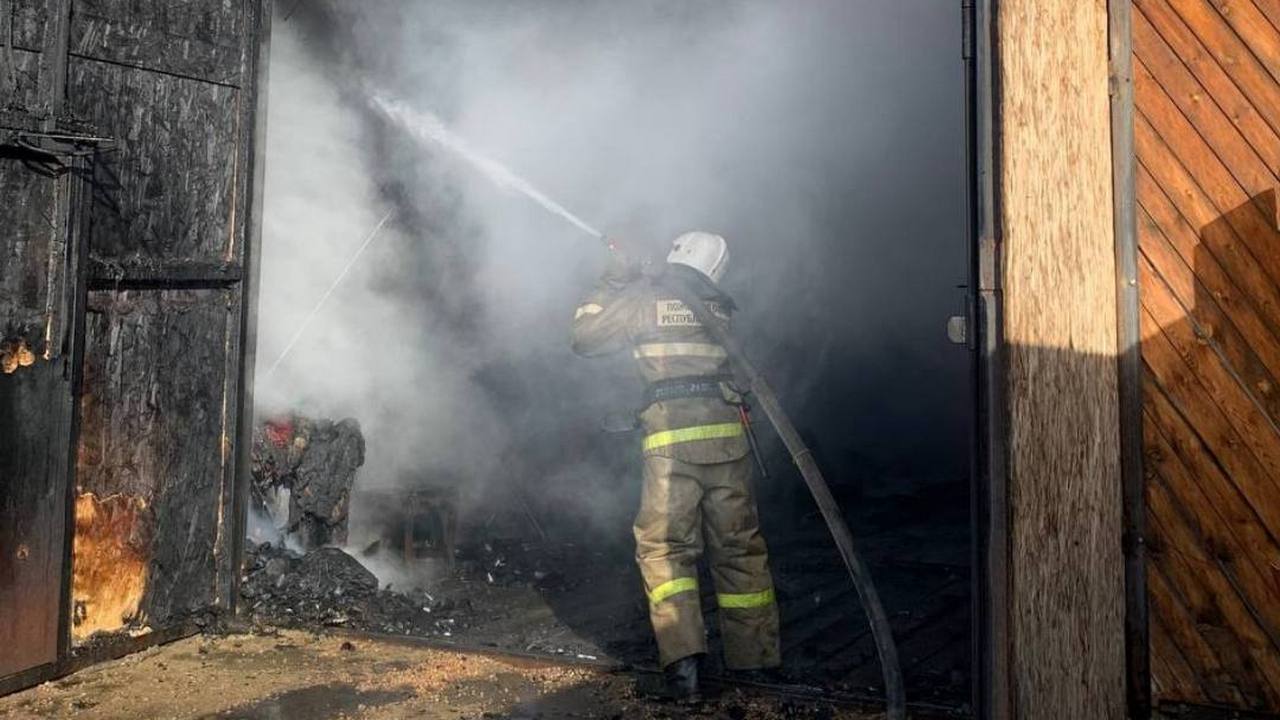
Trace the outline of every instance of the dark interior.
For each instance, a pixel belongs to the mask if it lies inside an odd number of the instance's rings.
[[[566,314],[590,286],[603,258],[560,221],[519,198],[484,196],[484,209],[512,219],[472,219],[473,172],[439,149],[413,145],[402,128],[367,110],[362,94],[370,84],[417,96],[445,119],[468,115],[468,92],[447,70],[474,27],[534,27],[530,51],[587,62],[631,25],[640,38],[680,41],[696,36],[716,10],[657,2],[625,9],[562,7],[535,14],[520,3],[490,5],[487,11],[353,10],[339,3],[304,3],[276,26],[276,52],[332,81],[334,103],[355,118],[360,154],[399,235],[361,261],[347,284],[372,283],[404,303],[412,318],[474,351],[445,359],[441,377],[464,377],[469,402],[492,410],[503,440],[475,449],[468,442],[389,470],[378,459],[388,446],[415,443],[411,427],[352,410],[365,433],[369,453],[352,490],[352,553],[368,560],[391,547],[404,553],[405,521],[387,510],[386,494],[445,488],[457,494],[456,564],[427,559],[414,596],[435,607],[431,618],[372,628],[514,650],[652,666],[655,653],[633,556],[630,522],[640,488],[637,436],[602,432],[601,417],[634,405],[642,389],[625,357],[593,363],[568,352]],[[732,241],[734,264],[724,286],[743,308],[737,331],[779,392],[831,482],[892,619],[910,699],[960,706],[969,696],[970,636],[969,353],[946,337],[947,317],[961,312],[967,279],[964,180],[964,90],[959,7],[929,2],[885,3],[872,7],[820,2],[804,41],[776,49],[796,56],[772,79],[786,87],[759,112],[796,115],[800,135],[773,148],[776,126],[744,120],[734,153],[714,156],[735,199],[691,217],[664,217],[662,208],[609,217],[610,229],[656,252],[687,223],[711,223]],[[788,681],[867,697],[879,693],[880,670],[866,620],[821,518],[786,453],[762,418],[756,418],[769,477],[757,479],[758,499],[779,593]],[[276,357],[285,337],[272,337],[273,282],[299,270],[294,261],[273,260],[272,240],[294,247],[295,237],[270,233],[271,207],[289,192],[268,177],[258,419],[327,406],[323,386],[264,387],[261,370]],[[533,309],[490,305],[482,286],[492,269],[474,245],[516,254],[521,267],[500,297],[523,297]],[[338,308],[317,316],[322,330],[300,341],[287,362],[302,377],[348,323]],[[803,200],[804,236],[794,236],[764,195],[780,181]],[[441,519],[427,512],[409,532],[424,553],[443,540]],[[416,37],[442,65],[407,67],[397,60]],[[570,180],[552,186],[569,206],[591,208],[595,198],[573,196]],[[612,33],[577,55],[563,50],[601,27]],[[512,333],[484,322],[509,311],[525,327]],[[721,68],[689,67],[690,73],[750,72],[729,57]],[[307,161],[285,158],[276,166],[306,173]],[[360,290],[352,289],[335,302],[359,303]],[[538,156],[519,169],[536,177]]]

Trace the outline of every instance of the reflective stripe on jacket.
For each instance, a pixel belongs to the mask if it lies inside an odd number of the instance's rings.
[[[649,279],[642,278],[626,285],[602,283],[576,309],[571,333],[574,352],[589,357],[621,352],[629,348],[645,383],[680,378],[725,376],[731,371],[727,352],[711,338],[687,306]],[[645,431],[643,452],[700,464],[726,462],[743,457],[749,450],[736,407],[725,401],[738,399],[725,385],[725,398],[681,398],[654,402],[639,415]],[[727,319],[728,311],[711,302],[712,311]]]

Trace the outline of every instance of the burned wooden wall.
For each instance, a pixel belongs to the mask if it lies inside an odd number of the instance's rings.
[[[1280,235],[1277,231],[1275,189],[1280,178],[1280,4],[1272,0],[1134,0],[1133,9],[1136,181],[1144,386],[1144,426],[1152,679],[1155,700],[1214,704],[1280,711],[1280,291]]]
[[[230,601],[237,411],[239,405],[246,259],[258,42],[263,10],[250,0],[202,0],[178,4],[77,0],[70,14],[67,109],[117,141],[95,164],[89,220],[89,271],[81,429],[78,457],[73,636],[130,625],[168,626],[194,611]],[[128,559],[109,573],[94,572],[100,557]]]
[[[65,66],[65,25],[55,0],[28,0],[4,5],[0,14],[0,649],[0,678],[56,661],[66,647],[67,604],[64,600],[69,527],[69,484],[74,416],[74,380],[78,363],[77,327],[80,314],[81,235],[78,222],[86,193],[83,175],[92,143],[54,141],[50,135],[83,134],[83,128],[59,119]]]
[[[63,255],[84,259],[78,269],[82,334],[75,371],[81,373],[74,439],[69,421],[60,441],[74,444],[74,468],[60,470],[62,483],[74,476],[74,488],[58,505],[74,527],[67,627],[62,632],[80,642],[94,633],[175,627],[195,613],[232,602],[237,542],[237,469],[243,454],[237,438],[246,416],[246,352],[252,344],[252,297],[248,291],[255,251],[256,165],[260,75],[270,8],[270,0],[191,0],[178,4],[130,0],[17,0],[0,7],[15,40],[0,68],[14,100],[0,121],[38,138],[53,137],[67,125],[109,140],[72,175],[87,191],[64,214],[82,221],[83,236],[62,233]],[[43,196],[57,190],[6,172],[0,159],[1,213],[16,209],[21,218],[0,217],[0,243],[5,261],[0,307],[9,323],[34,299],[51,296],[39,271],[59,259],[23,223],[45,227],[51,214]],[[6,328],[6,338],[22,335],[37,353],[49,344],[34,330],[50,313],[33,305],[28,324]],[[59,478],[43,480],[20,464],[14,485],[41,493]],[[47,651],[10,666],[0,666],[0,676],[51,658]],[[0,591],[0,618],[8,617],[18,601]],[[11,402],[4,408],[6,424],[23,409]]]
[[[996,13],[998,83],[996,141],[1000,270],[1002,283],[1008,470],[1007,544],[989,551],[1008,557],[1006,617],[991,622],[1007,629],[992,640],[1007,643],[1009,672],[1008,699],[994,698],[992,704],[1016,718],[1117,720],[1125,716],[1123,582],[1115,273],[1109,88],[1108,9],[1105,0],[1070,2],[1000,1]]]
[[[78,236],[71,226],[73,198],[82,198],[63,156],[46,156],[18,146],[0,147],[0,228],[6,233],[0,251],[0,475],[0,648],[0,676],[55,660],[61,646],[60,634],[66,623],[60,615],[67,537],[67,507],[74,397],[75,337],[79,257],[75,249]]]

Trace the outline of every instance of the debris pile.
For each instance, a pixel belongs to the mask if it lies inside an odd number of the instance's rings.
[[[454,603],[419,590],[403,593],[379,587],[377,578],[354,557],[335,547],[323,547],[301,554],[271,543],[248,544],[240,590],[244,614],[253,624],[286,627],[341,627],[370,632],[422,635],[451,635],[456,621],[450,615],[456,608]]]
[[[307,548],[346,543],[350,496],[357,472],[365,458],[365,442],[358,423],[354,418],[335,421],[292,415],[262,422],[254,428],[252,453],[252,486],[255,505],[270,518],[286,514],[279,506],[287,499],[286,533],[296,538]]]
[[[564,548],[546,546],[517,539],[494,538],[480,543],[465,543],[458,549],[458,569],[460,577],[469,580],[482,580],[491,585],[502,587],[530,586],[542,590],[553,590],[566,589],[566,579],[559,569],[566,567],[566,563],[580,559],[567,557]]]

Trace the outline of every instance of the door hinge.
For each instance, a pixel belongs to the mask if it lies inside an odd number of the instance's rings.
[[[947,337],[950,342],[957,345],[968,345],[968,321],[966,317],[962,315],[955,315],[948,318],[947,325]]]
[[[973,330],[975,314],[975,305],[972,293],[968,292],[968,287],[963,285],[957,287],[965,291],[962,313],[948,317],[946,331],[948,340],[953,344],[966,346],[970,350],[976,349],[976,345]]]

